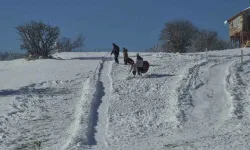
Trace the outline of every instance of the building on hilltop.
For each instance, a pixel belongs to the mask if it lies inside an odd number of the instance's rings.
[[[231,47],[249,47],[250,45],[250,7],[249,7],[245,9],[232,17],[223,23],[227,24],[228,22],[229,26],[229,32]]]

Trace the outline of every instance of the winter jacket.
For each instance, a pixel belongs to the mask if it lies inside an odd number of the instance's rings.
[[[136,62],[136,66],[139,67],[143,67],[143,58],[139,56],[137,56]]]
[[[120,52],[119,46],[116,45],[115,44],[111,53],[112,54],[119,56],[119,52]]]
[[[127,59],[128,58],[128,54],[127,51],[129,50],[125,49],[123,51],[123,55],[124,59]]]

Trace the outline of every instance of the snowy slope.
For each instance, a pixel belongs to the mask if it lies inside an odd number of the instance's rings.
[[[102,60],[102,56],[111,56],[106,52],[98,53],[92,52],[86,53],[68,53],[54,54],[59,60],[46,60],[26,61],[21,59],[7,62],[0,62],[0,148],[5,149],[34,149],[38,147],[37,142],[41,142],[41,150],[58,149],[73,150],[78,149],[112,150],[123,149],[135,150],[140,149],[146,150],[160,149],[248,149],[250,141],[250,117],[249,83],[250,79],[250,49],[244,49],[244,62],[240,65],[240,49],[208,52],[208,57],[203,53],[176,54],[154,53],[141,53],[142,57],[150,63],[150,70],[141,77],[133,77],[127,73],[131,67],[123,65],[123,58],[120,58],[121,65],[117,65],[109,59]],[[135,58],[136,53],[129,53],[130,58]]]
[[[12,61],[0,62],[0,111],[0,149],[34,149],[34,142],[42,142],[43,149],[61,149],[60,147],[71,137],[72,131],[71,126],[74,121],[77,108],[82,99],[82,90],[89,78],[95,74],[95,69],[100,60],[101,59],[91,60],[83,60],[75,57],[85,58],[85,54],[81,54],[75,53],[71,60],[45,60],[27,61],[22,59]],[[61,54],[60,57],[64,59],[70,56]]]

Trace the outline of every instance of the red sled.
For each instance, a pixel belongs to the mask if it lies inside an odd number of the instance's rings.
[[[142,69],[141,73],[146,73],[147,72],[149,68],[149,64],[148,61],[143,61],[143,71]]]

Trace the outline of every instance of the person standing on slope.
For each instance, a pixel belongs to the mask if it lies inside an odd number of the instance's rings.
[[[114,54],[114,58],[116,63],[119,64],[119,62],[118,58],[120,50],[119,45],[118,47],[115,43],[111,43],[113,44],[113,49],[111,53],[111,55]]]
[[[137,53],[136,64],[138,75],[140,75],[141,77],[142,73],[141,73],[143,69],[143,59],[140,55],[139,57],[139,53]]]
[[[128,61],[128,52],[127,54],[128,50],[125,48],[123,48],[123,54],[124,60],[124,64],[127,65]]]

